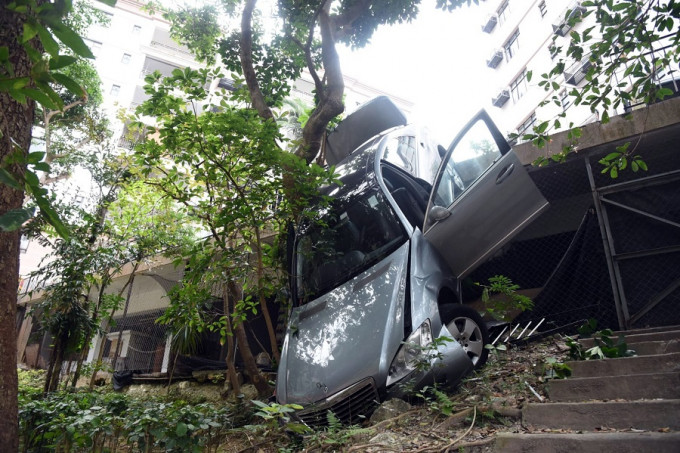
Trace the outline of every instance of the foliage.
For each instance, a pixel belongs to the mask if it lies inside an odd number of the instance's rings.
[[[15,37],[30,63],[30,74],[16,73],[17,55],[10,55],[9,43],[0,44],[0,91],[5,92],[15,101],[25,105],[29,99],[37,102],[45,109],[63,112],[65,108],[64,95],[68,93],[77,97],[87,97],[86,91],[72,76],[69,66],[73,65],[81,58],[95,58],[74,27],[78,20],[72,16],[72,1],[46,2],[35,0],[15,0],[3,6],[5,14],[20,15],[23,31]],[[40,185],[38,171],[49,172],[49,165],[44,161],[45,153],[30,153],[14,142],[14,152],[7,154],[0,164],[0,182],[18,190],[24,191],[32,198],[47,222],[53,226],[59,235],[67,237],[68,231],[52,207],[48,191]],[[33,217],[35,210],[31,207],[11,210],[0,216],[0,228],[4,231],[16,230],[27,220]],[[14,164],[26,170],[24,174],[14,174],[9,170]],[[0,123],[5,123],[4,113],[0,113]],[[108,4],[114,4],[116,0],[100,0]],[[0,138],[8,132],[0,129]]]
[[[610,329],[605,329],[596,331],[597,325],[597,321],[591,318],[579,329],[579,333],[583,336],[590,336],[594,341],[594,346],[586,350],[583,347],[578,341],[568,336],[566,342],[570,349],[569,354],[572,359],[577,360],[591,360],[609,358],[629,357],[636,355],[635,351],[628,348],[623,334],[620,334],[616,340],[612,339],[613,333]]]
[[[281,139],[276,122],[262,119],[255,110],[234,105],[228,92],[210,92],[205,89],[209,80],[224,77],[219,70],[185,68],[174,70],[170,77],[164,79],[157,73],[147,77],[145,90],[151,97],[139,107],[140,121],[136,126],[143,130],[142,116],[155,118],[159,140],[147,140],[135,148],[136,156],[145,176],[153,176],[146,181],[183,207],[193,223],[210,238],[179,252],[187,268],[182,286],[172,294],[171,305],[160,322],[172,325],[175,333],[188,340],[195,339],[204,329],[219,330],[224,341],[232,332],[231,323],[236,327],[251,314],[262,311],[270,334],[270,342],[276,360],[278,352],[273,326],[267,312],[266,299],[286,284],[280,268],[280,252],[263,239],[284,230],[287,223],[295,221],[295,215],[315,197],[318,185],[331,181],[331,173],[316,165],[308,166],[303,160],[281,149],[278,144]],[[226,287],[238,284],[240,290],[231,292],[229,302],[223,304],[223,314],[233,319],[215,320],[204,316],[205,301],[227,294]],[[281,197],[287,184],[295,184],[297,197],[293,199]],[[216,288],[223,288],[218,292],[211,292]]]
[[[304,126],[300,141],[295,144],[295,153],[309,163],[313,161],[318,152],[329,123],[344,110],[343,96],[344,84],[336,48],[336,43],[344,43],[354,48],[365,46],[377,28],[383,25],[407,22],[417,17],[420,0],[375,1],[330,3],[316,0],[286,0],[278,2],[271,12],[259,13],[255,11],[256,0],[241,2],[211,2],[206,6],[182,9],[165,13],[172,23],[172,34],[191,49],[196,49],[198,57],[210,63],[215,49],[242,93],[240,99],[253,106],[260,116],[267,119],[273,118],[272,108],[279,108],[290,91],[292,81],[299,77],[304,68],[309,72],[315,84],[315,104]],[[472,0],[438,0],[437,7],[450,11],[465,4],[470,4]],[[220,29],[219,9],[234,21],[240,17],[240,28]],[[261,18],[264,14],[270,16],[266,24]]]
[[[506,320],[511,313],[515,311],[525,311],[533,308],[533,302],[529,297],[516,293],[520,289],[519,285],[513,283],[511,279],[502,275],[497,275],[489,278],[489,285],[477,284],[483,288],[482,297],[487,312],[496,319],[501,320]],[[497,295],[501,297],[493,297]]]
[[[20,434],[24,451],[111,451],[123,447],[126,451],[143,452],[159,449],[170,452],[196,452],[213,451],[229,430],[234,427],[234,415],[229,407],[206,403],[190,405],[183,401],[168,402],[161,400],[137,400],[124,394],[87,392],[57,392],[43,398],[32,397],[22,392],[20,410]]]
[[[542,74],[538,85],[556,94],[545,100],[541,105],[554,104],[563,109],[563,101],[557,94],[564,85],[563,75],[573,63],[580,62],[587,68],[584,84],[568,89],[569,103],[586,106],[597,115],[602,123],[607,123],[611,115],[622,110],[626,112],[641,105],[649,105],[671,96],[673,92],[663,85],[673,77],[672,68],[676,67],[680,58],[680,36],[677,32],[680,22],[680,6],[675,2],[659,2],[655,0],[640,0],[628,1],[601,0],[579,2],[578,9],[568,10],[565,14],[565,21],[570,29],[566,45],[561,45],[555,34],[550,51],[555,58],[555,66],[549,71]],[[633,171],[646,170],[646,165],[629,142],[600,161],[603,166],[602,172],[616,178],[619,172],[628,169]],[[561,113],[552,120],[538,122],[531,132],[521,137],[541,147],[550,141],[549,135],[562,127],[566,113]],[[540,157],[534,164],[545,165],[552,161],[560,162],[577,149],[576,142],[581,135],[580,128],[571,123],[569,127],[568,144],[559,152],[549,157]],[[595,24],[580,31],[571,28],[589,17],[594,17]]]
[[[446,416],[450,416],[456,407],[455,403],[450,398],[447,394],[442,391],[435,385],[431,386],[425,386],[414,395],[422,399],[431,411]]]
[[[572,372],[571,368],[567,364],[559,362],[557,358],[553,357],[546,357],[544,364],[544,374],[547,379],[564,379],[571,376]]]
[[[331,448],[340,448],[351,442],[357,436],[371,434],[375,431],[371,428],[362,428],[355,425],[347,426],[343,425],[341,420],[330,410],[326,413],[328,425],[321,430],[314,431],[306,435],[305,440],[306,449],[313,450],[317,446],[323,450]]]
[[[303,408],[303,407],[297,404],[280,404],[273,402],[268,404],[257,400],[251,400],[252,404],[257,408],[255,415],[262,418],[270,429],[282,429],[289,430],[298,434],[303,434],[312,430],[304,424],[294,421],[291,416],[294,412]]]
[[[502,343],[496,344],[495,344],[490,343],[483,346],[498,357],[500,351],[507,351],[507,348],[508,349],[506,345]]]
[[[95,333],[100,333],[102,321],[107,324],[122,301],[120,295],[106,293],[114,275],[126,262],[137,262],[143,257],[160,253],[167,247],[174,247],[192,238],[190,228],[182,219],[182,211],[175,208],[171,201],[131,178],[130,169],[121,156],[111,153],[106,146],[100,152],[94,153],[82,162],[81,169],[89,171],[91,188],[89,199],[84,198],[79,202],[69,198],[66,193],[54,206],[59,215],[69,226],[71,233],[68,239],[54,239],[44,234],[44,225],[38,221],[33,221],[23,233],[35,238],[50,250],[38,269],[29,276],[38,282],[37,288],[44,292],[41,300],[33,307],[42,314],[39,318],[42,330],[54,335],[55,354],[50,361],[50,369],[56,366],[56,374],[61,367],[61,357],[70,352],[81,352],[88,347]],[[45,390],[53,390],[57,384],[51,381]]]

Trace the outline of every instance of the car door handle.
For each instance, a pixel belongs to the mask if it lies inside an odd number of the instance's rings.
[[[496,180],[496,184],[500,184],[501,183],[510,176],[514,169],[514,163],[502,169],[498,176]]]

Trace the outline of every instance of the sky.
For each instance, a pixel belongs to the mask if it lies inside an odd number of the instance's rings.
[[[449,12],[434,9],[434,0],[424,0],[419,17],[412,23],[379,28],[368,46],[355,51],[343,46],[339,49],[342,67],[345,74],[377,88],[415,103],[410,120],[427,125],[438,138],[446,143],[492,96],[495,86],[490,86],[487,79],[490,74],[484,62],[488,48],[483,42],[485,35],[480,31],[484,15],[476,5]]]

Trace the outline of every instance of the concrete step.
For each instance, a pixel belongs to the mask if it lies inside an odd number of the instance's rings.
[[[643,452],[666,453],[677,453],[680,449],[680,433],[643,433],[613,432],[614,433],[554,434],[531,434],[501,433],[497,434],[494,448],[495,452],[512,453],[518,452],[557,453],[571,452],[588,453],[639,453]]]
[[[526,405],[522,410],[522,425],[532,429],[557,429],[594,431],[601,428],[632,429],[655,431],[664,428],[680,432],[680,399],[674,400],[651,400],[616,402],[564,403],[534,403]]]
[[[630,334],[637,334],[657,332],[674,331],[680,331],[680,325],[676,325],[672,326],[653,327],[633,329],[625,331],[613,331],[616,336],[621,333],[625,335]]]
[[[594,400],[604,400],[621,399],[630,400],[663,398],[668,399],[680,399],[680,372],[666,372],[662,373],[639,374],[626,376],[617,376],[563,379],[564,380],[552,380],[548,386],[549,399],[554,402],[572,402]]]
[[[572,378],[580,378],[604,376],[613,376],[654,373],[680,371],[680,352],[675,353],[652,355],[646,355],[634,357],[620,358],[598,360],[574,361],[566,362],[572,371]]]
[[[622,331],[626,343],[630,349],[635,349],[634,344],[643,342],[654,341],[663,341],[676,340],[680,339],[680,330],[673,330],[669,331],[661,331],[644,333],[630,334]],[[578,339],[578,341],[582,346],[588,348],[594,346],[594,339],[590,338]],[[610,337],[615,341],[619,338],[619,334],[615,334]]]
[[[680,352],[680,340],[670,340],[668,341],[648,341],[639,343],[635,343],[632,347],[638,356],[649,355],[656,355],[660,354]]]

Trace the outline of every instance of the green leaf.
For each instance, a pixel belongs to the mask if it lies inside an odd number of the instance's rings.
[[[34,152],[30,152],[27,156],[26,161],[29,164],[36,164],[42,161],[45,157],[46,153],[42,151],[38,151]]]
[[[23,224],[25,222],[33,217],[34,213],[34,209],[15,209],[7,212],[0,217],[0,230],[7,232],[12,231],[19,229]]]
[[[97,0],[97,1],[102,3],[108,6],[113,7],[115,6],[117,0]]]
[[[63,74],[54,72],[52,75],[54,79],[76,96],[83,97],[87,94],[83,88],[75,81],[69,77]]]
[[[612,152],[602,159],[604,161],[611,161],[617,159],[621,156],[622,153],[620,152]]]
[[[55,36],[63,43],[77,54],[85,58],[94,59],[94,56],[89,48],[80,36],[68,27],[53,27],[52,30]]]
[[[22,190],[21,186],[15,178],[5,169],[0,167],[0,182],[14,189],[18,190]]]
[[[53,70],[60,69],[73,63],[77,61],[77,58],[67,55],[59,55],[49,60],[49,68]]]
[[[182,422],[181,422],[177,424],[176,429],[176,434],[178,437],[182,437],[186,435],[188,428],[186,424]]]
[[[61,220],[58,215],[49,202],[43,195],[37,196],[34,195],[34,198],[41,212],[45,219],[55,230],[62,238],[68,238],[70,235],[68,230]]]
[[[8,60],[9,58],[9,50],[7,46],[0,46],[0,62],[4,62]]]
[[[58,57],[59,53],[59,45],[54,39],[51,34],[46,28],[39,24],[36,25],[38,35],[43,46],[45,50],[48,54],[54,58]]]
[[[28,97],[38,102],[42,105],[47,109],[52,110],[59,110],[59,106],[58,106],[42,91],[30,88],[25,88],[20,91]]]
[[[29,41],[34,37],[36,36],[38,32],[37,28],[34,23],[29,22],[25,22],[23,25],[23,32],[21,40],[22,43],[25,43]]]
[[[42,171],[46,173],[49,173],[50,171],[50,165],[44,162],[39,162],[33,166],[33,169],[37,171]]]

